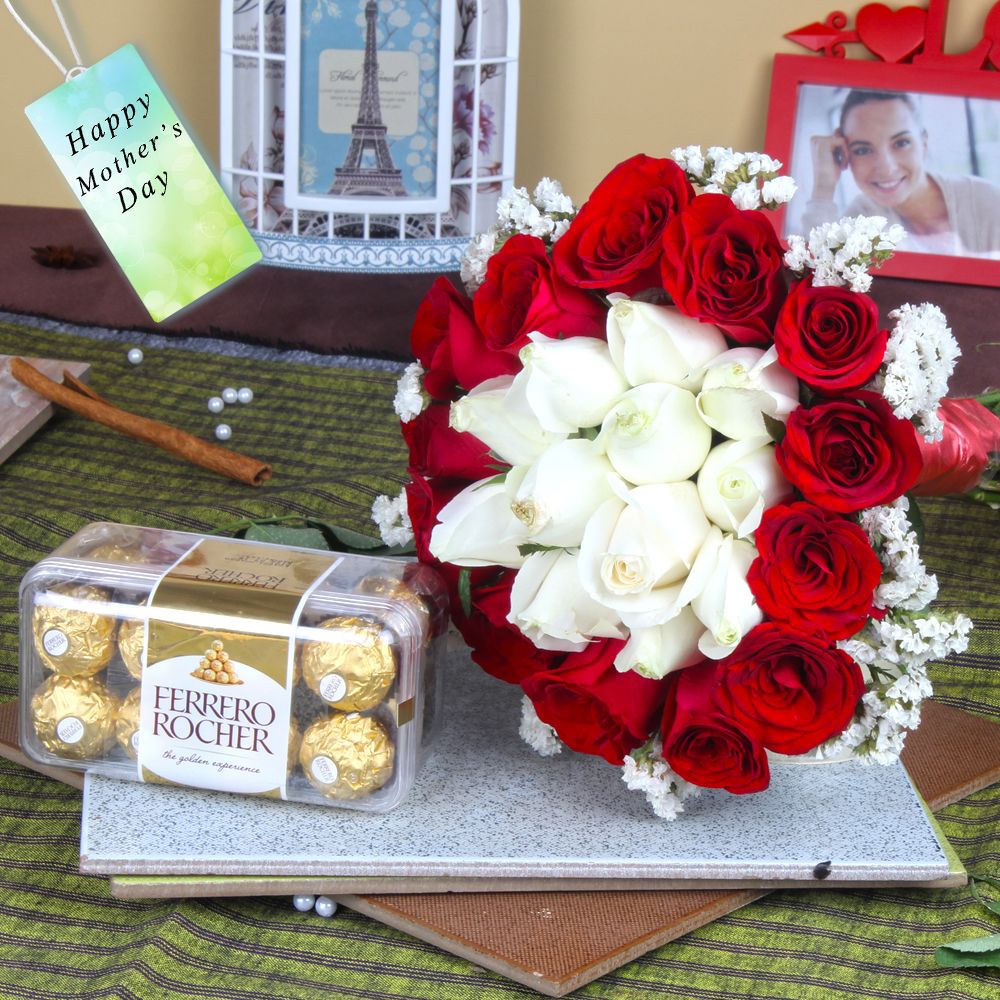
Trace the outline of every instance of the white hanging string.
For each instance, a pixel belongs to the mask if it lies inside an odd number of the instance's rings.
[[[65,37],[69,45],[75,60],[75,65],[68,69],[41,40],[27,24],[13,6],[12,0],[3,0],[4,4],[15,20],[28,36],[56,66],[64,76],[68,80],[85,71],[79,51],[71,34],[60,6],[58,0],[51,0],[54,9]]]

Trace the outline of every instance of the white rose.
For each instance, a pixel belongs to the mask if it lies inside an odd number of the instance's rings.
[[[523,523],[514,517],[504,483],[482,480],[469,486],[452,499],[438,514],[438,523],[431,532],[430,551],[439,560],[462,566],[499,565],[509,567],[520,567],[524,561],[517,548],[526,541],[526,531]]]
[[[625,633],[615,615],[594,601],[581,587],[578,572],[578,556],[565,551],[549,551],[529,555],[517,574],[511,590],[511,609],[507,619],[539,648],[570,652],[581,652],[593,637],[622,638]]]
[[[704,656],[720,660],[733,652],[744,636],[762,620],[762,615],[746,581],[746,575],[757,554],[755,547],[747,541],[738,540],[731,534],[723,534],[718,527],[712,526],[683,587],[679,600],[682,605],[690,603],[692,610],[706,628],[697,645]]]
[[[769,436],[761,414],[765,413],[784,422],[790,412],[799,405],[797,379],[778,364],[776,350],[772,347],[766,353],[759,348],[745,347],[730,350],[715,358],[708,366],[697,401],[700,414],[707,424],[730,439]]]
[[[565,438],[566,434],[555,434],[545,431],[528,405],[523,384],[515,386],[514,376],[502,376],[486,380],[475,387],[465,396],[451,404],[449,424],[457,431],[470,433],[483,442],[502,461],[512,465],[530,464],[553,444]]]
[[[733,532],[740,538],[746,537],[758,528],[764,510],[790,496],[791,488],[777,463],[774,446],[769,438],[760,437],[724,442],[710,451],[698,475],[697,486],[704,510],[709,519],[725,531]]]
[[[676,308],[635,301],[617,293],[608,296],[613,305],[607,315],[607,342],[612,357],[631,385],[635,386],[650,382],[667,382],[695,392],[701,385],[706,363],[726,350],[725,338],[719,329],[683,315]]]
[[[649,628],[633,629],[628,641],[615,658],[614,664],[619,671],[633,670],[642,676],[658,679],[670,672],[691,666],[703,659],[697,643],[704,632],[704,626],[688,606],[680,609],[677,615],[662,625]]]
[[[560,547],[572,547],[580,544],[585,526],[593,512],[603,503],[614,496],[608,480],[613,468],[595,441],[577,438],[560,442],[550,447],[533,465],[516,467],[507,475],[506,486],[513,513],[524,525],[529,541],[536,544]]]
[[[560,341],[537,333],[531,333],[532,343],[521,349],[519,357],[525,369],[514,380],[524,382],[527,401],[543,428],[551,432],[567,434],[599,425],[610,408],[629,387],[613,362],[606,342],[595,338],[579,336]]]
[[[580,579],[585,590],[599,603],[615,611],[630,629],[664,624],[678,613],[681,587],[709,530],[694,483],[686,481],[680,483],[645,485],[629,490],[616,483],[617,498],[606,502],[594,514],[586,527],[580,549]]]
[[[611,463],[620,476],[635,484],[677,482],[688,479],[701,467],[711,447],[711,430],[699,415],[694,395],[686,390],[667,383],[650,383],[629,390],[614,406],[604,419],[598,441],[605,449]]]

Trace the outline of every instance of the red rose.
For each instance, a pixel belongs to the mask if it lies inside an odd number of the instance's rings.
[[[450,330],[458,324],[473,324],[471,302],[444,277],[438,277],[418,307],[411,333],[411,351],[424,369],[423,387],[430,396],[439,400],[450,400],[456,397],[456,379],[451,357]]]
[[[433,403],[413,419],[401,424],[401,431],[410,453],[410,466],[425,476],[440,476],[474,481],[491,477],[497,473],[496,460],[490,455],[488,446],[471,434],[457,431],[449,426],[450,406],[445,403]]]
[[[851,512],[893,501],[912,487],[921,469],[922,462],[915,429],[909,422],[895,417],[884,398],[872,392],[858,392],[854,400],[833,400],[810,408],[798,407],[788,417],[785,436],[776,449],[777,460],[787,479],[808,499],[829,510]]]
[[[474,318],[472,302],[445,278],[441,277],[436,280],[418,308],[411,334],[411,350],[425,370],[423,387],[432,398],[447,401],[457,398],[461,389],[470,389],[486,379],[516,372],[520,367],[516,356],[489,350]]]
[[[758,626],[743,639],[735,653],[719,663],[717,700],[729,716],[771,751],[791,755],[805,753],[841,732],[848,724],[865,689],[865,683],[859,666],[846,653],[827,642],[793,630],[782,624],[767,622]]]
[[[506,241],[501,248],[488,262],[486,276],[473,301],[474,314],[488,350],[500,352],[515,358],[519,350],[529,342],[528,335],[536,331],[556,338],[580,335],[601,336],[605,330],[607,309],[594,295],[566,283],[555,274],[542,239],[527,235],[515,235]]]
[[[456,626],[471,649],[471,658],[490,674],[508,683],[520,683],[537,672],[549,669],[561,661],[566,654],[539,649],[514,626],[506,620],[510,609],[510,593],[516,571],[503,571],[498,577],[471,588],[471,614],[468,618],[457,608],[453,616]]]
[[[623,764],[624,756],[648,740],[663,702],[664,686],[662,682],[641,677],[633,671],[619,672],[613,665],[614,658],[624,645],[624,640],[598,640],[590,643],[584,652],[568,654],[560,665],[554,669],[533,675],[522,681],[522,688],[531,700],[540,719],[555,729],[560,739],[573,750],[601,756],[611,764]]]
[[[712,697],[717,683],[715,661],[708,662],[672,673],[662,723],[663,755],[670,767],[682,778],[701,787],[720,787],[732,793],[741,794],[761,791],[769,785],[769,769],[764,747],[743,729],[719,710]]]
[[[816,631],[831,639],[847,638],[860,630],[873,612],[872,599],[881,577],[882,566],[862,528],[840,515],[826,511],[807,501],[785,506],[775,506],[765,512],[755,535],[758,556],[750,566],[747,582],[766,616],[805,631]]]
[[[774,342],[782,365],[809,385],[823,392],[835,393],[861,386],[875,374],[883,360],[889,331],[879,329],[878,307],[870,297],[842,287],[815,287],[803,280],[792,289],[781,310],[774,331]]]
[[[664,253],[661,266],[663,285],[680,311],[701,321],[718,326],[741,345],[770,343],[775,318],[786,293],[782,247],[770,221],[762,212],[737,209],[730,198],[721,194],[702,194],[696,198],[665,228],[663,242]]]
[[[620,163],[598,185],[554,247],[553,262],[556,273],[568,283],[580,287],[622,292],[630,294],[660,285],[659,266],[663,228],[694,196],[694,191],[680,167],[670,159],[657,159],[641,154]]]
[[[405,487],[408,513],[414,534],[416,552],[419,560],[440,569],[444,566],[430,554],[429,545],[431,533],[436,523],[438,512],[470,483],[463,480],[448,480],[438,477],[427,479],[415,469],[411,468],[408,472],[410,477]]]

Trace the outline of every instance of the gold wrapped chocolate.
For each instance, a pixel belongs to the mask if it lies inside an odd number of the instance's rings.
[[[36,650],[44,665],[59,675],[74,677],[86,677],[95,674],[107,666],[114,653],[117,622],[113,616],[72,607],[59,607],[48,604],[36,604],[33,613],[33,633]],[[103,588],[90,585],[61,584],[52,588],[52,593],[66,597],[75,602],[107,602],[110,598],[109,592]]]
[[[118,646],[121,657],[130,675],[140,681],[144,664],[144,651],[145,621],[137,619],[130,619],[122,622],[118,631]]]
[[[401,580],[396,580],[379,576],[373,576],[363,579],[358,587],[359,592],[383,596],[409,605],[418,615],[426,631],[430,616],[426,604],[418,593]]]
[[[288,771],[289,777],[293,773],[298,762],[299,753],[302,741],[302,734],[293,719],[289,725],[288,758]]]
[[[235,665],[230,659],[229,653],[223,649],[223,643],[216,639],[206,651],[197,668],[190,675],[211,683],[241,685],[245,682],[236,675]]]
[[[127,545],[115,542],[103,542],[86,552],[85,558],[95,561],[118,563],[137,563],[142,562],[144,557],[142,548],[137,545]]]
[[[115,714],[115,735],[120,746],[132,759],[136,759],[137,755],[140,714],[140,688],[135,686],[121,702]]]
[[[392,774],[394,753],[393,743],[383,726],[373,718],[353,713],[345,715],[338,713],[312,724],[303,736],[299,759],[310,783],[328,799],[359,799],[386,785]]]
[[[357,588],[358,592],[386,597],[408,605],[416,612],[428,641],[446,632],[450,621],[446,595],[442,593],[436,597],[430,593],[423,593],[405,581],[379,576],[370,576],[362,580]]]
[[[396,666],[392,647],[383,636],[381,626],[361,618],[350,616],[337,616],[321,623],[319,627],[335,633],[329,641],[310,641],[303,646],[299,660],[303,678],[309,688],[318,694],[329,705],[343,711],[363,711],[378,705],[384,698],[395,676]]]
[[[114,738],[114,728],[117,700],[99,681],[86,677],[56,676],[51,677],[36,690],[30,705],[32,721],[38,738],[49,751],[64,758],[81,759],[102,757]]]

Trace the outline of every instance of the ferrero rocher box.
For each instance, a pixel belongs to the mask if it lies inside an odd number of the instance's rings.
[[[100,522],[84,528],[25,574],[21,588],[21,739],[26,753],[40,763],[92,770],[111,776],[377,811],[393,808],[406,795],[430,746],[441,715],[435,662],[447,619],[446,594],[436,574],[418,564]]]

